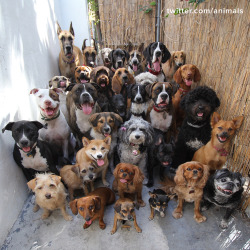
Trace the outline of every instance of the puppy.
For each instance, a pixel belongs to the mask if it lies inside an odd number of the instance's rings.
[[[118,221],[122,221],[124,225],[124,223],[129,220],[130,221],[134,221],[134,226],[137,232],[140,233],[142,232],[141,228],[138,225],[136,220],[135,207],[133,201],[127,198],[125,198],[117,200],[114,206],[115,213],[114,218],[114,223],[113,227],[111,231],[111,235],[115,233],[117,230],[117,223]],[[122,227],[131,227],[129,226],[125,226],[125,225]]]
[[[243,191],[243,187],[245,180],[239,172],[235,173],[231,172],[227,169],[222,169],[216,171],[214,175],[210,176],[206,185],[203,192],[203,200],[201,209],[204,211],[208,209],[212,205],[217,205],[215,206],[226,208],[226,213],[222,220],[221,219],[220,227],[224,229],[228,227],[228,222],[231,215],[236,209],[240,205],[242,193]]]
[[[110,189],[106,187],[102,187],[98,188],[94,191],[88,194],[88,196],[82,198],[76,199],[70,202],[70,207],[74,215],[80,214],[86,221],[84,225],[83,226],[84,229],[88,228],[93,222],[95,220],[99,218],[99,226],[101,229],[105,229],[106,225],[103,220],[104,214],[105,206],[109,205],[115,202],[115,196],[114,192]]]
[[[35,178],[31,180],[27,183],[28,187],[35,193],[35,205],[33,209],[34,213],[38,211],[40,207],[43,209],[43,214],[41,218],[44,219],[48,218],[53,210],[60,209],[63,216],[65,220],[70,221],[68,220],[72,220],[72,218],[66,211],[66,197],[67,195],[63,184],[61,181],[61,177],[56,175],[46,173],[44,174],[37,174]]]
[[[104,186],[109,186],[109,184],[106,180],[106,175],[109,163],[108,159],[108,155],[110,148],[111,142],[111,138],[112,137],[108,136],[103,140],[98,139],[94,140],[89,140],[85,137],[82,138],[83,146],[83,148],[78,151],[76,155],[76,161],[79,166],[80,164],[80,168],[81,170],[86,161],[90,161],[94,162],[97,167],[94,171],[96,173],[97,177],[100,175],[102,176],[102,181]]]
[[[75,79],[77,83],[83,83],[81,84],[89,83],[90,81],[90,75],[93,69],[94,68],[92,68],[88,66],[77,66],[75,69]]]
[[[111,65],[111,70],[114,74],[116,70],[120,68],[124,68],[126,66],[124,62],[129,60],[129,53],[125,50],[123,50],[119,48],[116,48],[118,49],[113,50],[109,53],[108,57],[110,61],[112,66]]]
[[[110,111],[118,114],[123,120],[124,121],[126,121],[127,115],[127,101],[122,94],[115,94],[117,95],[113,95],[111,99],[110,110]]]
[[[167,62],[162,65],[162,68],[165,76],[168,81],[169,81],[173,80],[173,76],[178,69],[180,67],[184,65],[186,61],[186,53],[182,50],[180,51],[176,51],[172,52],[172,54],[169,60],[167,60]]]
[[[15,144],[13,152],[13,157],[18,166],[21,168],[25,176],[28,181],[34,178],[37,172],[41,172],[50,171],[56,174],[59,174],[56,167],[58,159],[57,152],[54,152],[53,148],[50,144],[45,141],[38,140],[39,130],[45,126],[37,121],[22,121],[14,122],[9,122],[2,130],[3,134],[7,130],[12,131],[12,136],[15,141]]]
[[[97,56],[96,61],[96,65],[99,66],[104,66],[110,69],[111,69],[111,65],[112,66],[111,62],[109,58],[109,53],[113,50],[109,48],[104,48],[100,50]]]
[[[209,167],[198,162],[190,161],[192,162],[187,162],[179,166],[176,172],[176,176],[174,178],[176,185],[174,189],[178,196],[178,207],[174,210],[172,214],[175,219],[181,218],[183,214],[183,207],[184,201],[190,202],[194,202],[194,219],[199,223],[206,221],[206,217],[200,213],[200,204],[202,197],[203,193],[203,189],[208,179],[209,173]]]
[[[73,83],[74,77],[74,71],[76,66],[84,65],[83,64],[83,57],[80,49],[77,47],[73,45],[74,41],[74,30],[71,22],[69,30],[70,31],[62,30],[58,22],[57,23],[57,33],[61,49],[59,55],[59,67],[61,75],[62,75],[72,80]]]
[[[216,169],[217,170],[222,168],[226,161],[229,151],[232,139],[237,129],[239,129],[243,121],[243,116],[236,117],[230,121],[225,121],[221,119],[220,115],[216,112],[214,112],[211,121],[212,132],[211,136],[211,140],[205,145],[196,151],[193,158],[194,161],[198,161],[209,166],[210,173],[214,173]]]
[[[164,212],[167,206],[170,199],[164,191],[160,189],[154,189],[153,192],[149,191],[150,198],[149,199],[149,203],[151,211],[151,213],[149,219],[149,220],[153,220],[154,218],[154,212],[157,211],[159,212],[161,217],[165,217],[165,213]]]
[[[83,65],[85,66],[94,67],[95,65],[96,58],[97,52],[97,47],[95,41],[95,39],[91,39],[91,46],[86,46],[86,40],[88,40],[89,39],[84,39],[82,47],[83,61]]]
[[[119,163],[116,167],[113,173],[115,178],[113,182],[112,190],[117,191],[120,198],[124,198],[126,193],[127,194],[132,194],[136,195],[137,199],[137,203],[142,207],[146,205],[144,201],[142,199],[142,188],[143,184],[142,183],[144,179],[144,176],[142,172],[137,166],[127,163]]]

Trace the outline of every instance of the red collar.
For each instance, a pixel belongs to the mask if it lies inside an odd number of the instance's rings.
[[[179,89],[181,93],[181,97],[185,96],[189,91],[190,90],[184,90],[183,88],[179,88]]]
[[[70,61],[63,60],[65,59],[63,57],[62,59],[63,61],[68,64],[71,64],[75,62],[75,56],[72,57],[74,58]]]
[[[154,104],[153,108],[156,112],[161,113],[159,112],[163,112],[167,109],[158,109]]]
[[[220,153],[220,156],[227,156],[228,154],[228,150],[227,152],[224,148],[220,149],[216,148],[218,147],[213,146],[214,149],[216,149],[216,151]]]
[[[148,71],[152,74],[154,75],[158,75],[162,73],[162,69],[159,70],[161,71],[155,71],[152,67],[151,69],[149,62],[147,66],[148,67]]]

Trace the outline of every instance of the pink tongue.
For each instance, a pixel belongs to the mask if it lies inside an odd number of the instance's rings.
[[[25,147],[21,149],[25,152],[29,152],[31,148],[29,147]]]
[[[81,83],[87,83],[87,80],[83,79],[79,81],[81,81]]]
[[[203,113],[197,113],[198,116],[201,117],[203,116]]]
[[[90,220],[88,221],[86,221],[87,226],[88,225],[91,225],[92,223],[92,221]]]
[[[192,80],[185,80],[185,82],[187,86],[191,86],[192,84]]]
[[[120,182],[125,183],[128,181],[125,179],[120,179]]]
[[[101,87],[105,87],[105,86],[104,82],[102,85],[101,83]]]
[[[169,162],[163,162],[163,165],[169,165]]]
[[[159,72],[161,70],[159,61],[154,62],[153,64],[155,71]]]
[[[225,141],[226,139],[226,137],[220,137],[221,142],[222,141]]]
[[[45,111],[48,116],[50,116],[54,114],[54,111],[51,109]]]
[[[98,167],[99,166],[103,166],[104,164],[104,160],[102,159],[101,159],[97,160]]]
[[[110,135],[111,134],[105,133],[104,136],[106,137]]]
[[[92,110],[92,106],[88,103],[87,104],[83,104],[82,107],[81,105],[83,113],[87,115],[91,114]]]
[[[61,87],[65,87],[66,85],[67,84],[63,81],[61,81],[60,84]]]
[[[138,68],[137,65],[133,65],[133,71],[137,71]]]

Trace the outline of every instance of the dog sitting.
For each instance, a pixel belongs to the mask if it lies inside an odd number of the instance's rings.
[[[134,221],[134,226],[137,232],[140,233],[142,232],[141,228],[138,225],[136,220],[135,207],[133,201],[127,198],[122,198],[124,199],[118,199],[115,204],[114,207],[115,212],[114,219],[114,223],[113,227],[111,231],[111,235],[113,235],[117,230],[117,223],[118,221],[122,221],[123,225],[126,221]],[[130,228],[130,226],[125,225],[121,226],[126,228],[126,227]]]
[[[38,139],[40,129],[44,128],[44,125],[37,121],[27,121],[23,120],[16,122],[9,122],[2,130],[3,134],[7,130],[12,131],[12,136],[15,141],[15,144],[13,152],[13,157],[16,163],[22,170],[25,176],[28,181],[35,178],[36,173],[48,171],[51,171],[52,173],[59,174],[56,167],[58,159],[57,152],[54,152],[53,148],[50,144],[45,141],[42,141]]]
[[[226,208],[226,213],[222,220],[221,219],[220,227],[224,229],[228,227],[228,223],[229,219],[232,214],[241,203],[241,198],[243,191],[243,187],[245,180],[240,173],[234,173],[226,169],[222,169],[216,171],[214,175],[210,176],[203,191],[203,201],[201,206],[201,210],[204,211],[208,209],[212,205],[217,205],[215,206]]]
[[[184,51],[182,50],[180,51],[176,51],[172,52],[172,54],[169,60],[167,60],[167,62],[162,65],[162,69],[167,80],[168,81],[169,81],[173,80],[173,76],[178,69],[180,67],[184,65],[186,61],[186,55]]]
[[[129,194],[136,195],[138,205],[142,207],[146,205],[145,203],[142,199],[142,188],[143,184],[144,176],[142,172],[137,166],[127,163],[119,163],[116,167],[113,173],[115,178],[113,182],[113,184],[112,188],[114,191],[118,191],[118,193],[119,197],[123,199],[125,196]]]
[[[151,211],[151,213],[149,219],[149,220],[153,220],[154,218],[154,212],[157,211],[159,212],[161,217],[165,217],[165,213],[164,212],[167,206],[170,199],[166,193],[163,190],[159,189],[154,189],[153,192],[149,191],[150,198],[149,199],[149,203]]]
[[[61,49],[59,55],[59,67],[61,75],[62,75],[68,78],[73,82],[74,78],[74,71],[76,66],[84,65],[83,64],[83,57],[80,49],[74,45],[73,46],[74,40],[74,30],[71,22],[69,30],[70,31],[62,30],[58,22],[57,23],[57,33]]]
[[[211,121],[212,132],[211,135],[211,140],[205,145],[196,151],[193,158],[194,161],[198,161],[209,166],[210,173],[214,173],[216,169],[217,170],[222,168],[225,163],[227,159],[227,155],[229,154],[229,150],[231,143],[233,137],[237,129],[239,129],[243,121],[243,116],[236,117],[230,121],[225,121],[221,119],[220,115],[216,112],[214,112]]]
[[[183,215],[183,211],[182,213],[184,201],[190,202],[194,202],[194,219],[199,223],[206,221],[206,217],[200,213],[200,203],[202,199],[203,191],[204,186],[205,186],[208,179],[209,173],[209,167],[198,162],[190,161],[192,162],[187,162],[179,166],[176,172],[174,179],[176,185],[174,189],[178,197],[178,207],[174,210],[172,214],[175,219],[180,219]]]
[[[77,66],[75,69],[74,75],[75,73],[75,79],[77,83],[83,83],[81,84],[89,83],[90,81],[90,75],[93,69],[94,68],[92,68],[88,66]]]
[[[27,183],[28,187],[35,193],[35,205],[33,209],[33,212],[37,212],[41,206],[42,210],[43,208],[43,213],[41,218],[44,219],[48,218],[53,210],[60,209],[63,216],[65,220],[70,221],[68,220],[72,220],[72,216],[69,215],[66,211],[66,197],[67,195],[63,184],[61,181],[61,177],[56,175],[46,173],[44,174],[37,174],[35,178],[31,180]]]
[[[94,191],[88,194],[88,196],[82,198],[76,199],[70,202],[70,207],[74,215],[77,215],[78,213],[84,218],[86,222],[83,226],[84,229],[88,228],[93,222],[94,220],[99,219],[99,226],[102,230],[106,228],[106,225],[103,220],[104,214],[105,206],[109,205],[115,202],[115,196],[114,192],[110,189],[106,187],[101,187],[99,188],[98,188]]]
[[[97,56],[96,61],[96,65],[99,66],[104,66],[110,69],[111,69],[112,64],[109,58],[109,53],[113,50],[109,48],[104,48],[100,50]]]
[[[96,58],[97,52],[97,47],[95,41],[95,39],[91,39],[91,46],[86,46],[86,40],[88,40],[89,39],[84,39],[82,47],[83,60],[83,64],[84,66],[95,67]]]
[[[123,50],[119,48],[118,48],[114,50],[113,50],[109,53],[108,57],[110,61],[112,66],[111,65],[111,70],[114,74],[115,73],[117,69],[126,67],[125,62],[129,60],[129,53],[125,50]]]
[[[110,107],[110,111],[118,114],[123,120],[125,123],[127,116],[127,99],[126,101],[122,94],[116,94],[118,95],[113,95],[111,99]]]

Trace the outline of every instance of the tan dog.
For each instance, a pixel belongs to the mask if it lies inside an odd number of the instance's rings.
[[[33,209],[34,213],[38,211],[40,207],[43,208],[43,214],[41,218],[45,219],[49,217],[51,212],[56,209],[60,209],[65,220],[72,220],[72,218],[66,211],[66,197],[67,195],[63,184],[61,181],[61,177],[56,175],[50,174],[44,173],[46,174],[37,174],[36,177],[27,183],[28,187],[35,193],[35,199],[36,197],[35,205]]]
[[[114,223],[112,231],[111,229],[111,234],[114,234],[117,230],[117,222],[120,221],[125,221],[129,220],[130,221],[134,221],[134,226],[137,232],[140,233],[142,232],[141,228],[138,225],[136,219],[135,209],[135,205],[132,200],[131,200],[127,198],[125,198],[117,200],[114,206],[115,213],[114,218]],[[122,228],[129,228],[131,227],[127,225],[123,225]]]
[[[58,22],[57,23],[57,33],[59,40],[61,50],[59,54],[59,67],[61,75],[65,76],[73,80],[74,78],[75,67],[78,66],[83,65],[83,57],[80,49],[73,44],[74,42],[74,30],[71,22],[69,30],[70,31],[62,30]]]
[[[75,79],[77,83],[89,83],[90,81],[90,75],[93,69],[93,68],[86,66],[77,66],[75,69]]]
[[[67,77],[63,76],[55,76],[49,80],[49,88],[60,88],[64,90],[65,92],[65,90],[69,85],[71,83],[69,79]]]
[[[239,129],[242,124],[243,120],[243,116],[236,117],[230,121],[225,121],[221,119],[220,115],[216,112],[214,112],[211,121],[212,132],[211,136],[211,140],[205,145],[195,152],[193,159],[193,161],[198,161],[209,166],[210,173],[213,174],[217,170],[222,168],[225,163],[227,159],[227,155],[228,155],[232,139],[237,129]]]
[[[91,46],[86,46],[86,40],[88,40],[89,39],[84,39],[82,47],[83,61],[83,65],[85,66],[94,67],[96,63],[97,48],[96,46],[95,39],[91,39]]]
[[[83,148],[77,152],[76,157],[76,161],[80,166],[80,170],[86,161],[94,161],[97,166],[94,171],[97,175],[101,175],[102,177],[102,181],[105,186],[109,186],[109,184],[106,180],[106,175],[109,163],[108,159],[108,155],[110,148],[111,142],[111,138],[112,137],[108,136],[103,140],[97,140],[99,139],[94,140],[90,140],[85,137],[82,138],[83,146]]]
[[[162,69],[164,73],[167,80],[169,81],[173,79],[173,76],[178,69],[180,67],[185,64],[186,60],[186,55],[184,51],[182,50],[180,51],[176,51],[172,52],[171,58],[165,63],[162,65]]]

